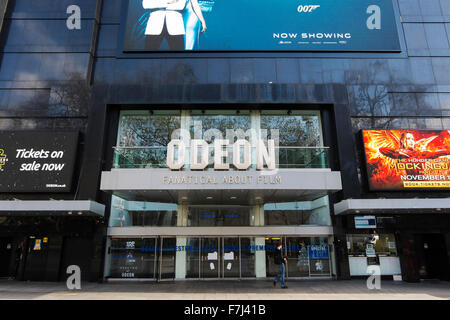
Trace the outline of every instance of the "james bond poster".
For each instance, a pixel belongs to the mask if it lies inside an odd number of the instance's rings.
[[[68,192],[71,190],[73,173],[78,140],[78,132],[60,132],[18,131],[0,131],[0,192]]]
[[[363,130],[363,135],[368,179],[370,190],[403,190],[426,189],[450,189],[450,131],[406,130]]]
[[[124,36],[124,52],[173,51],[344,51],[383,51],[390,52],[401,51],[392,0],[232,0],[123,0],[127,9]]]

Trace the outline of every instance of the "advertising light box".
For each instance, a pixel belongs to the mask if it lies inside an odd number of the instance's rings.
[[[78,138],[78,132],[50,132],[28,131],[0,131],[0,192],[69,192],[71,188]]]
[[[401,51],[392,0],[281,0],[123,0],[126,11],[123,52],[174,51],[327,51],[396,52]]]
[[[426,189],[450,189],[450,131],[440,131],[394,130],[363,130],[364,147],[365,151],[368,182],[370,190],[403,190]]]
[[[376,217],[374,216],[355,216],[354,219],[355,225],[355,229],[368,228],[376,228]]]

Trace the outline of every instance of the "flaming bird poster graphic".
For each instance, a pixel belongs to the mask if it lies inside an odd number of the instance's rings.
[[[374,191],[391,190],[438,189],[450,190],[450,130],[443,131],[413,130],[363,130],[363,134],[368,181],[370,190]]]

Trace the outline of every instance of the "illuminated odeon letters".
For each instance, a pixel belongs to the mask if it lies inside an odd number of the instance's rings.
[[[197,170],[202,170],[206,168],[209,162],[209,145],[205,140],[199,139],[190,140],[190,157],[190,169]],[[275,154],[275,143],[273,139],[267,139],[267,148],[261,139],[256,142],[256,163],[258,171],[264,169],[265,162],[268,170],[275,170],[276,165]],[[179,170],[185,165],[186,159],[186,145],[181,139],[174,139],[168,144],[166,165],[173,170]],[[233,165],[239,170],[245,170],[249,168],[251,164],[251,145],[246,139],[238,139],[232,147]],[[229,140],[217,139],[214,142],[214,155],[213,157],[215,170],[228,170],[231,165],[225,161],[228,157],[229,144]]]

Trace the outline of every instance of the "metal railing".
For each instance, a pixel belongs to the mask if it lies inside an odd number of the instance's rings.
[[[150,147],[148,146],[135,146],[133,147],[114,147],[114,157],[113,168],[167,168],[166,160],[167,154],[167,147],[157,146]],[[329,163],[328,159],[329,147],[308,147],[289,146],[285,147],[275,147],[276,158],[277,160],[276,167],[281,169],[290,168],[329,168]],[[228,155],[227,162],[230,163],[230,169],[234,168],[232,164],[232,147],[227,147]],[[256,159],[256,151],[254,147],[252,149],[252,159]],[[214,147],[211,147],[209,159],[213,159],[212,155]],[[256,161],[252,161],[251,168],[256,168]],[[207,168],[213,168],[214,164],[210,161]],[[189,159],[189,148],[186,151],[186,159]],[[189,168],[189,161],[186,161],[185,168]]]

